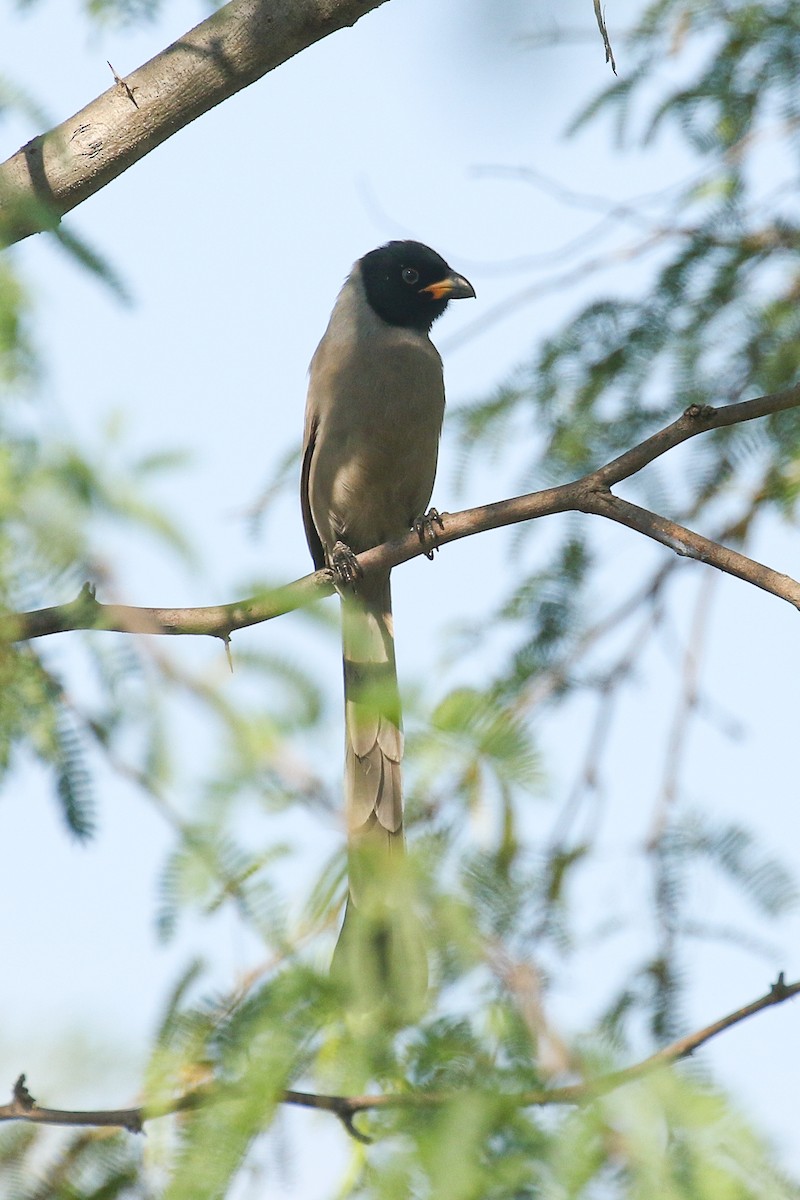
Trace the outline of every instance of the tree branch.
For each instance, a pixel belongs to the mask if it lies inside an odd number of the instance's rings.
[[[31,234],[56,227],[62,216],[99,190],[186,125],[309,46],[380,6],[386,0],[233,0],[124,79],[115,75],[114,85],[68,120],[31,140],[0,167],[0,243],[8,245]]]
[[[262,622],[295,610],[332,593],[334,589],[331,572],[321,570],[288,584],[249,598],[223,605],[192,608],[154,608],[102,603],[96,600],[94,587],[86,582],[75,600],[65,604],[27,612],[0,616],[0,641],[22,641],[60,632],[90,629],[130,633],[172,635],[187,634],[215,636],[227,641],[231,632]]]
[[[606,492],[597,491],[582,510],[606,517],[657,541],[681,556],[695,559],[760,588],[786,601],[800,610],[800,583],[789,576],[778,572],[740,553],[695,533],[683,526]]]
[[[570,483],[444,516],[443,528],[436,530],[436,547],[479,533],[565,511],[579,511],[611,519],[661,543],[679,555],[702,561],[774,595],[800,609],[800,582],[752,559],[613,494],[609,487],[634,475],[663,454],[699,434],[800,406],[800,385],[779,392],[716,408],[691,406],[677,420],[612,461]],[[230,604],[197,608],[146,608],[97,602],[93,588],[87,583],[74,601],[63,605],[0,616],[0,641],[23,641],[54,633],[83,629],[156,634],[204,634],[228,640],[232,632],[277,617],[334,592],[332,572],[322,569],[289,584]],[[364,574],[390,569],[431,550],[413,531],[401,539],[378,546],[359,555],[357,561]]]
[[[800,993],[800,981],[786,985],[782,971],[765,995],[709,1025],[677,1040],[636,1064],[585,1082],[560,1087],[529,1090],[506,1096],[508,1102],[519,1107],[541,1107],[549,1105],[576,1105],[586,1103],[659,1068],[670,1065],[689,1056],[714,1037],[766,1008],[782,1003]],[[0,1106],[0,1122],[18,1120],[39,1124],[125,1128],[131,1132],[141,1132],[147,1120],[195,1108],[206,1102],[213,1102],[214,1094],[209,1087],[198,1088],[164,1104],[98,1111],[63,1110],[40,1107],[25,1087],[25,1076],[21,1075],[15,1083],[11,1103]],[[367,1094],[359,1096],[343,1096],[284,1090],[280,1097],[281,1103],[331,1112],[341,1120],[351,1135],[364,1142],[372,1140],[354,1126],[354,1119],[360,1112],[392,1109],[437,1107],[454,1100],[465,1093],[457,1091]]]
[[[668,451],[700,433],[741,423],[773,414],[800,406],[800,383],[789,388],[749,400],[716,407],[692,405],[674,422],[593,473],[599,486],[610,487],[631,476]]]

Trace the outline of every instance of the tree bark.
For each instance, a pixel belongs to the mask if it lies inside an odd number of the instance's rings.
[[[7,245],[58,224],[62,216],[103,187],[183,127],[307,47],[340,28],[351,25],[386,0],[233,0],[127,77],[115,80],[112,87],[68,120],[31,140],[0,167],[0,242]]]

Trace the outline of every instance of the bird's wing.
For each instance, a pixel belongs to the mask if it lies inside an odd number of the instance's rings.
[[[316,442],[317,424],[316,420],[312,419],[308,422],[303,456],[301,474],[301,504],[303,521],[307,542],[316,570],[323,568],[326,564],[325,552],[320,537],[313,519],[310,502],[309,485],[311,466]]]

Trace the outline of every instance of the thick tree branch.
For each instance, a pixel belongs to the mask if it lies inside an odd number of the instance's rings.
[[[602,1075],[595,1079],[562,1087],[537,1089],[508,1095],[505,1099],[519,1107],[583,1104],[660,1068],[686,1058],[714,1037],[766,1008],[782,1003],[800,993],[800,981],[786,985],[782,971],[774,985],[760,998],[705,1027],[677,1040],[631,1067]],[[25,1087],[25,1076],[21,1075],[14,1085],[11,1103],[0,1106],[0,1121],[21,1120],[36,1124],[117,1127],[140,1133],[146,1120],[195,1108],[204,1103],[213,1102],[214,1094],[210,1088],[199,1088],[165,1104],[99,1111],[63,1110],[40,1107]],[[282,1103],[331,1112],[338,1116],[350,1133],[359,1140],[369,1142],[369,1138],[355,1127],[354,1119],[360,1112],[392,1109],[437,1107],[456,1099],[462,1094],[456,1091],[369,1094],[358,1096],[342,1096],[285,1090],[280,1097]]]
[[[233,0],[124,79],[115,75],[114,85],[67,121],[33,139],[0,167],[0,243],[9,244],[41,230],[55,227],[62,216],[109,183],[169,137],[212,108],[328,34],[351,24],[386,0]]]
[[[694,558],[767,591],[800,609],[800,582],[671,521],[612,494],[610,489],[693,436],[800,406],[800,385],[780,392],[717,408],[691,406],[674,422],[605,465],[568,484],[444,516],[444,528],[436,532],[437,547],[471,535],[565,511],[578,511],[605,517],[656,540],[679,555]],[[92,586],[86,584],[75,602],[29,612],[0,616],[0,641],[22,641],[69,630],[95,629],[157,634],[204,634],[228,640],[233,631],[277,617],[331,593],[335,586],[330,571],[321,570],[280,588],[226,605],[196,608],[145,608],[97,602]],[[397,566],[429,550],[413,532],[402,539],[378,546],[358,556],[358,562],[364,574]]]

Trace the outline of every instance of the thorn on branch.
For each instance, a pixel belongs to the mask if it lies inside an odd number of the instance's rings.
[[[35,1101],[25,1085],[26,1077],[24,1073],[19,1075],[14,1085],[12,1094],[14,1102],[26,1111],[31,1111],[35,1106]]]
[[[108,59],[107,62],[112,72],[115,82],[126,94],[135,107],[138,109],[138,104],[134,96],[134,92],[139,88],[131,88],[124,79],[119,76]]]
[[[770,987],[770,995],[776,1002],[787,998],[789,991],[785,982],[785,971],[780,971],[777,980]]]
[[[373,1143],[374,1139],[370,1136],[360,1131],[355,1125],[354,1121],[355,1113],[346,1108],[336,1109],[336,1114],[341,1121],[349,1135],[362,1144],[369,1145]]]
[[[96,620],[101,607],[96,597],[96,584],[86,580],[75,599],[64,606],[65,610],[73,614],[78,619],[82,621]]]

